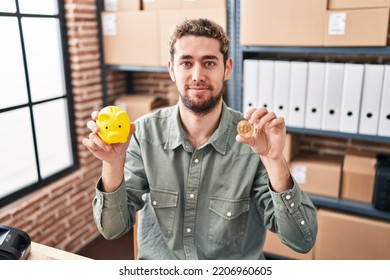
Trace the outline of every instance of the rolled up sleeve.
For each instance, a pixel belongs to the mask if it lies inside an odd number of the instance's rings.
[[[101,191],[102,181],[100,177],[96,185],[96,193],[92,203],[94,220],[101,234],[107,239],[116,239],[124,234],[132,227],[134,223],[127,208],[127,198],[126,189],[123,181],[121,185],[115,192],[108,193]]]

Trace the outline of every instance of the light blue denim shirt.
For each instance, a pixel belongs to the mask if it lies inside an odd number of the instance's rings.
[[[94,218],[100,232],[108,239],[117,238],[127,232],[134,224],[137,211],[142,209],[139,216],[139,259],[264,259],[263,246],[267,229],[277,233],[284,244],[298,252],[308,252],[314,245],[317,233],[317,222],[315,208],[308,197],[294,181],[294,187],[284,193],[274,193],[270,187],[267,173],[258,156],[246,145],[235,142],[237,122],[243,119],[242,114],[227,107],[224,102],[219,127],[206,144],[195,149],[186,138],[180,120],[178,105],[162,109],[138,120],[136,124],[136,131],[130,143],[125,164],[125,178],[118,190],[112,193],[104,193],[100,191],[100,179],[97,185],[96,195],[93,201]]]

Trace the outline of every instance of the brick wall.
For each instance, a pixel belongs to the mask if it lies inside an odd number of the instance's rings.
[[[1,209],[0,216],[0,223],[16,227],[26,231],[33,241],[76,253],[81,248],[99,235],[93,220],[91,203],[94,193],[94,186],[101,172],[101,163],[93,157],[90,153],[81,143],[82,139],[89,134],[86,124],[92,111],[102,107],[102,87],[101,80],[99,47],[95,0],[65,0],[65,8],[69,42],[71,80],[74,102],[77,142],[80,164],[80,168],[71,174]],[[119,73],[107,73],[107,84],[110,100],[114,99],[117,95],[125,92],[125,82],[124,75]]]

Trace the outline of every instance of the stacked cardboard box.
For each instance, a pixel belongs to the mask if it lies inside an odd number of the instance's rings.
[[[318,0],[314,1],[308,0],[276,0],[272,1],[262,0],[241,0],[241,36],[240,40],[242,45],[299,46],[385,46],[387,41],[390,0]]]
[[[216,1],[194,0],[190,1],[186,0],[145,0],[141,2],[136,0],[110,0],[108,6],[111,10],[105,10],[102,15],[104,54],[106,64],[145,66],[166,66],[169,59],[168,46],[168,37],[171,29],[177,24],[186,19],[202,17],[214,20],[226,30],[226,0],[220,0]]]

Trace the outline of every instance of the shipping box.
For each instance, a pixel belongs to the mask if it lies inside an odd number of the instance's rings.
[[[213,8],[211,9],[193,9],[171,10],[163,10],[159,11],[159,33],[161,37],[159,47],[159,58],[160,56],[159,65],[162,66],[167,66],[168,61],[170,57],[168,46],[168,41],[171,30],[178,24],[187,19],[192,19],[200,17],[210,19],[214,21],[220,25],[227,31],[227,25],[226,10],[223,8]]]
[[[128,115],[131,122],[133,122],[140,117],[157,109],[169,105],[168,99],[159,96],[153,95],[143,95],[139,94],[137,95],[125,95],[118,97],[115,101],[115,105],[120,107],[126,111]]]
[[[377,260],[381,259],[386,260],[390,259],[390,221],[383,221],[342,213],[321,208],[318,211],[318,226],[319,230],[314,252],[314,259],[325,260]]]
[[[159,10],[182,9],[199,9],[218,8],[222,8],[226,10],[226,0],[143,0],[143,10]]]
[[[155,10],[174,9],[180,9],[182,4],[182,0],[142,0],[142,9],[145,10]]]
[[[372,153],[362,153],[347,151],[344,158],[342,179],[341,190],[341,198],[349,199],[367,203],[372,203],[374,188],[375,177],[377,160],[376,159],[376,154]]]
[[[240,41],[241,45],[256,45],[287,46],[321,46],[323,43],[323,34],[326,8],[327,6],[327,0],[275,0],[271,1],[267,0],[241,0],[241,10]]]
[[[283,152],[283,154],[285,158],[288,163],[292,161],[297,154],[299,153],[300,139],[300,135],[298,134],[287,133],[286,136],[286,143]]]
[[[346,10],[329,10],[326,14],[324,36],[324,46],[386,46],[387,42],[389,19],[389,7],[385,8],[354,9]]]
[[[328,10],[345,9],[358,9],[373,8],[390,7],[390,0],[329,0],[328,3]]]
[[[312,260],[314,256],[314,248],[307,253],[305,254],[300,253],[296,252],[281,242],[281,241],[278,236],[274,233],[270,231],[267,231],[267,234],[264,246],[264,252],[289,259],[306,260]]]
[[[141,0],[104,0],[104,7],[105,11],[134,11],[141,10]]]
[[[290,164],[291,175],[295,178],[301,189],[308,193],[313,194],[339,198],[341,174],[343,157],[330,155],[306,154],[298,154]]]
[[[158,16],[157,11],[120,11],[116,12],[102,12],[103,39],[105,64],[148,66],[157,66],[159,63],[159,51]]]

